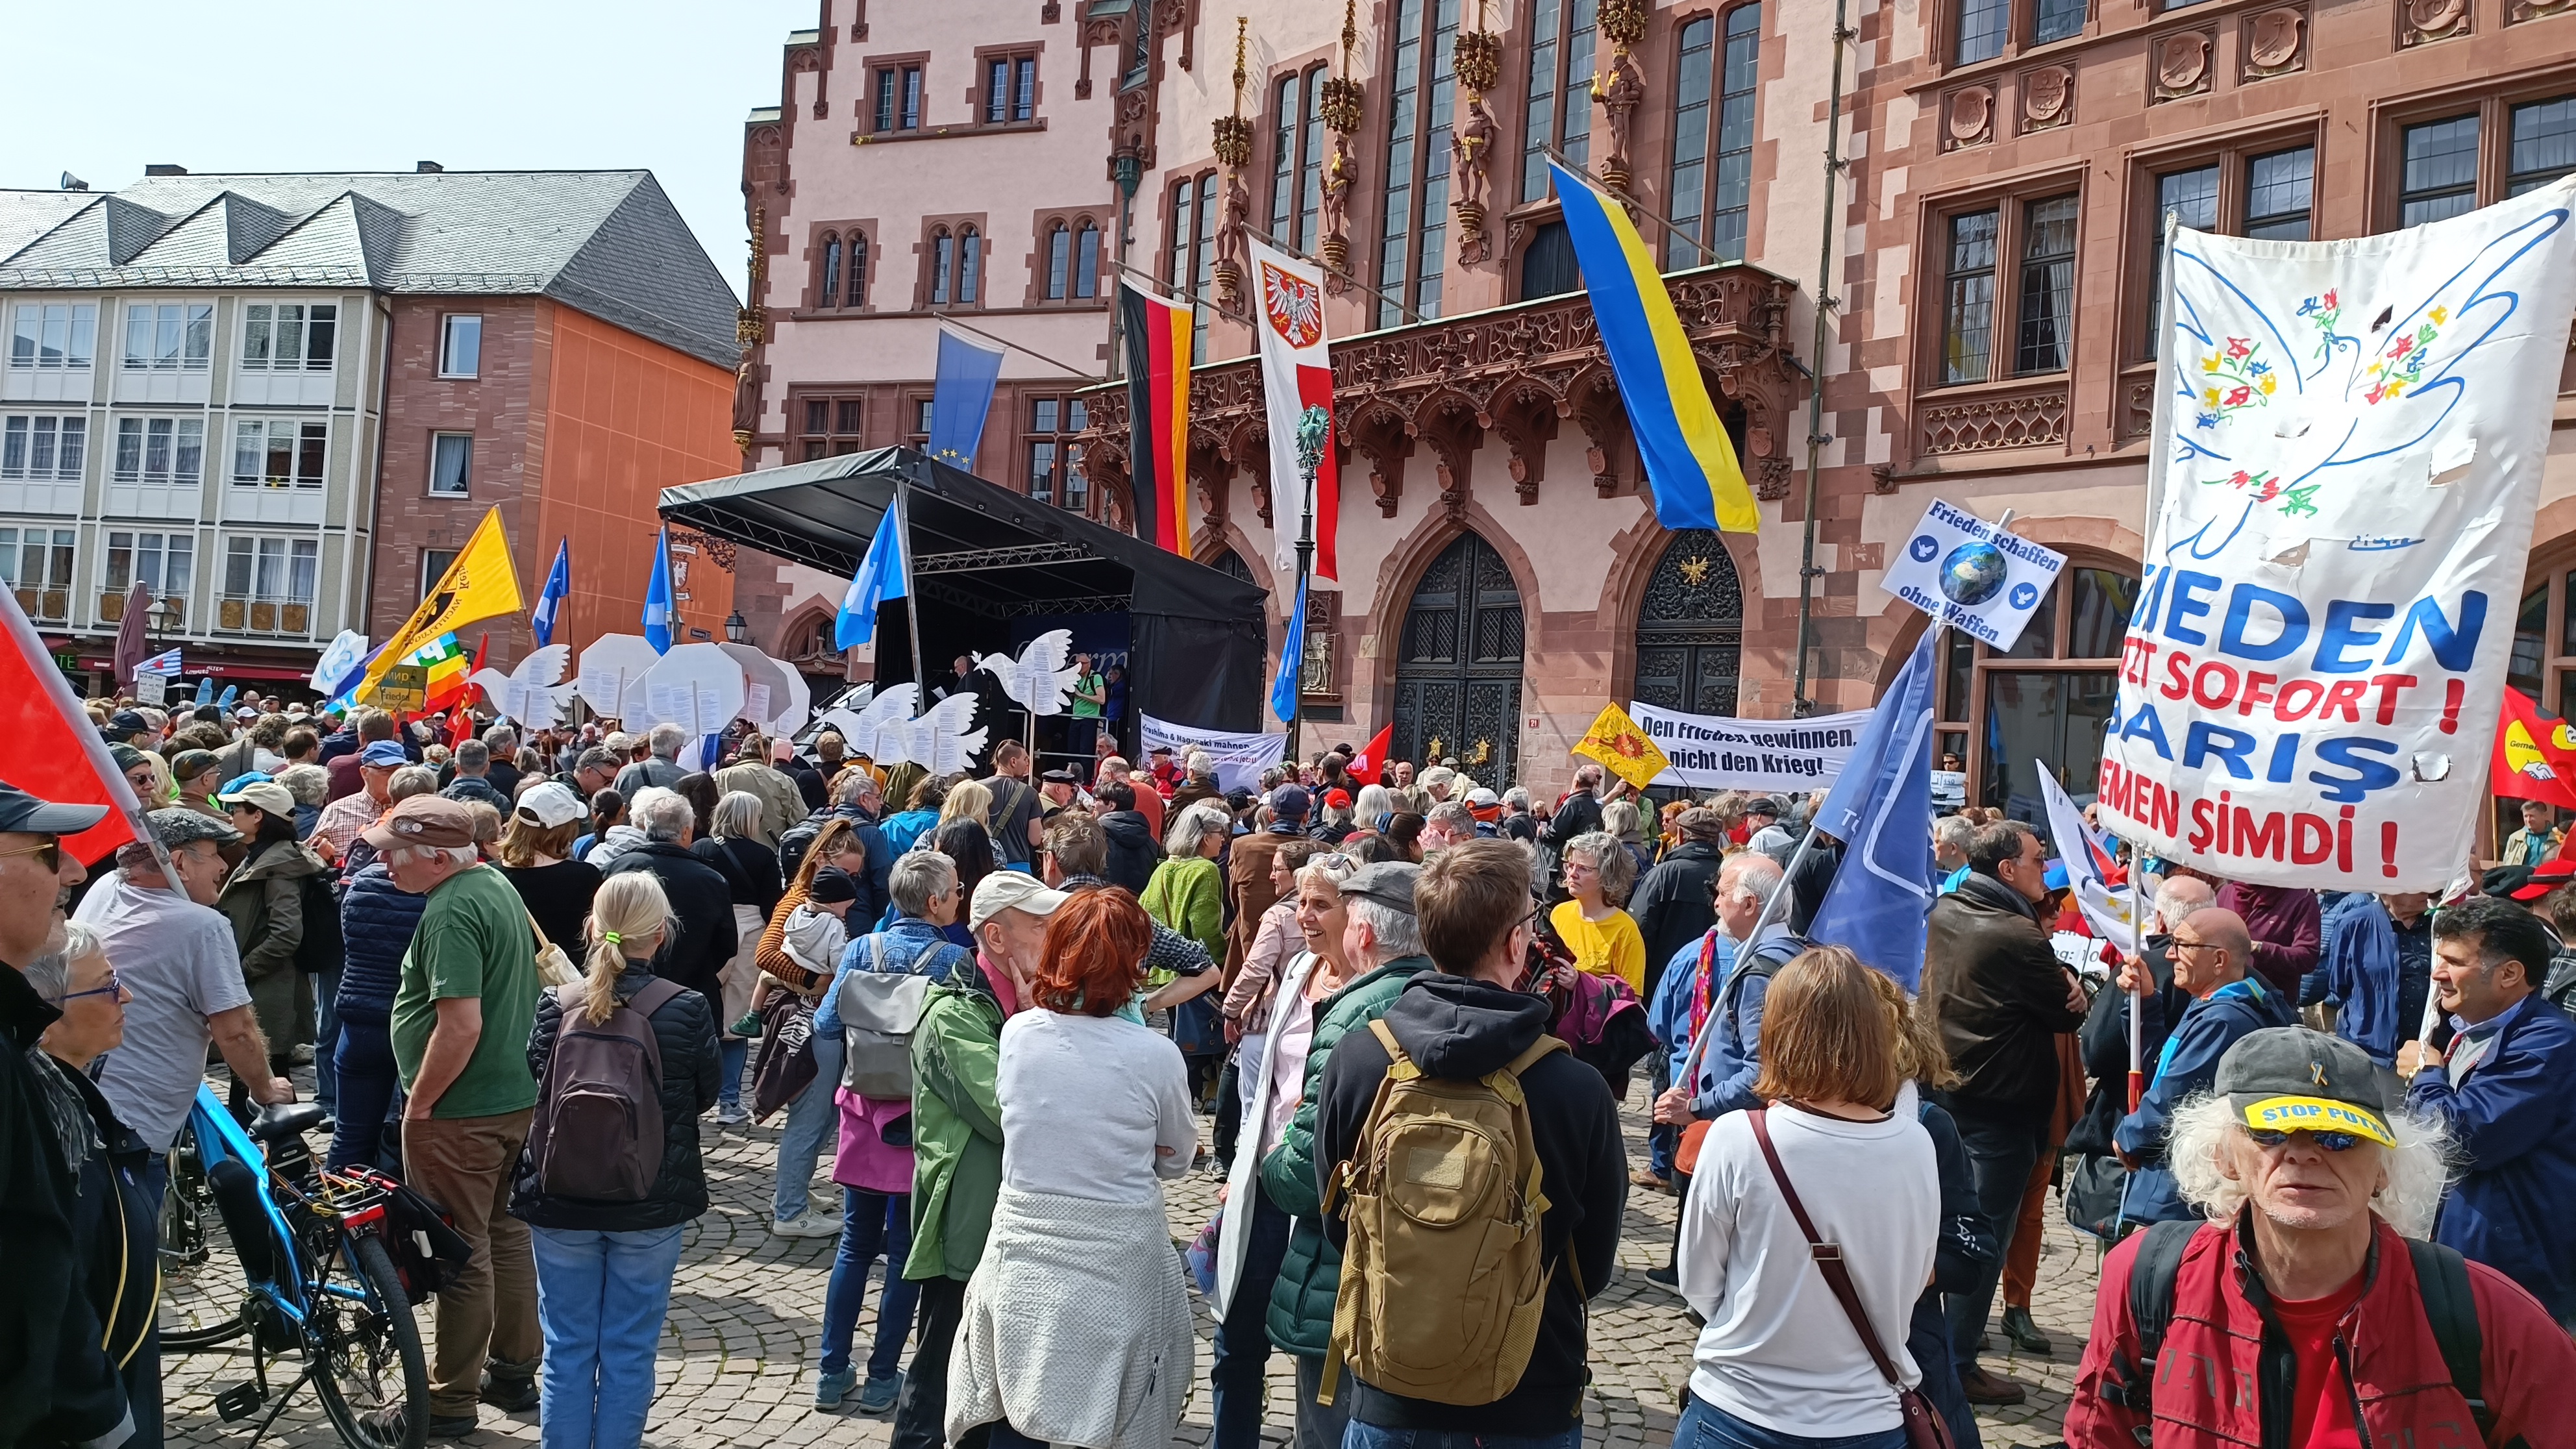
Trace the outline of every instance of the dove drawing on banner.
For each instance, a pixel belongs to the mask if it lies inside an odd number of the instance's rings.
[[[508,672],[489,666],[475,670],[467,677],[503,715],[532,730],[550,728],[563,717],[576,688],[565,681],[571,653],[569,644],[556,644],[535,649]]]
[[[1037,716],[1061,713],[1077,678],[1071,663],[1071,638],[1069,630],[1056,630],[1037,636],[1015,659],[1001,654],[984,655],[976,660],[978,667],[995,676],[1007,696]]]
[[[989,731],[983,728],[968,729],[975,716],[977,696],[972,693],[956,693],[938,703],[918,718],[895,718],[880,730],[880,740],[899,749],[899,754],[876,756],[879,763],[914,763],[935,777],[970,768],[974,756],[982,749]]]

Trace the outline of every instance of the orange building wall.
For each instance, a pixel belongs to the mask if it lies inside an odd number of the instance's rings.
[[[531,608],[541,590],[560,538],[573,538],[571,591],[554,638],[579,650],[602,632],[639,633],[642,605],[659,526],[656,508],[660,489],[738,472],[741,463],[731,435],[734,374],[566,307],[547,302],[541,330],[546,355],[544,423],[534,535],[512,540]],[[704,557],[675,555],[676,642],[691,642],[693,627],[720,641],[724,620],[733,607],[733,577]]]

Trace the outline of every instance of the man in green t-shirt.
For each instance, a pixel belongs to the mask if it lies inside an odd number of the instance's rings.
[[[439,795],[407,797],[362,838],[380,851],[397,888],[428,897],[403,964],[391,1016],[391,1039],[404,1092],[402,1147],[407,1183],[448,1210],[474,1251],[468,1267],[438,1295],[429,1431],[434,1439],[473,1433],[477,1396],[510,1412],[536,1407],[541,1340],[529,1229],[506,1211],[512,1176],[529,1131],[538,1089],[525,1062],[540,986],[534,966],[535,938],[520,896],[500,873],[478,861],[473,808]]]
[[[1077,654],[1072,662],[1075,670],[1067,743],[1067,751],[1081,758],[1092,755],[1107,695],[1105,682],[1088,654]]]

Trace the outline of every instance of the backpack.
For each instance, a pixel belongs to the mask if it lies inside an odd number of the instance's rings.
[[[2146,1228],[2128,1280],[2128,1305],[2136,1329],[2140,1363],[2133,1365],[2114,1355],[2115,1381],[2105,1386],[2105,1396],[2131,1410],[2150,1426],[2153,1421],[2152,1392],[2162,1340],[2173,1316],[2176,1280],[2186,1247],[2203,1224],[2196,1220],[2158,1222]],[[2467,1402],[2482,1437],[2492,1436],[2493,1416],[2482,1396],[2483,1338],[2464,1257],[2454,1249],[2429,1241],[2406,1237],[2405,1242],[2414,1267],[2423,1310],[2455,1388]]]
[[[323,871],[302,877],[298,883],[302,932],[293,963],[299,973],[321,976],[341,969],[345,960],[345,944],[340,917],[340,902],[332,884],[333,872]]]
[[[663,1067],[659,1043],[648,1019],[686,988],[656,977],[598,1023],[587,1021],[582,985],[554,988],[560,1023],[526,1146],[538,1190],[546,1195],[610,1202],[640,1202],[647,1198],[660,1171],[665,1151],[664,1125],[659,1095]]]
[[[1521,1078],[1533,1065],[1566,1044],[1545,1035],[1501,1069],[1474,1080],[1430,1078],[1409,1058],[1382,1019],[1370,1025],[1390,1060],[1354,1152],[1328,1179],[1322,1208],[1343,1213],[1348,1228],[1319,1403],[1332,1403],[1339,1367],[1346,1360],[1365,1383],[1388,1394],[1465,1406],[1493,1403],[1513,1390],[1528,1365],[1553,1272],[1544,1261],[1542,1171]]]
[[[947,942],[943,938],[928,945],[900,973],[884,971],[882,936],[870,935],[870,970],[843,972],[836,988],[845,1045],[845,1059],[840,1086],[860,1096],[881,1099],[910,1099],[913,1089],[910,1040],[925,1008],[932,981],[921,971]]]

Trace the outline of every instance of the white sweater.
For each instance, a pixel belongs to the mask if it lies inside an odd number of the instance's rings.
[[[1189,1172],[1198,1141],[1184,1058],[1169,1038],[1120,1017],[1096,1018],[1030,1008],[1007,1020],[1000,1036],[997,1087],[1004,1133],[1003,1183],[1024,1192],[1112,1202],[1160,1202],[1157,1177],[1178,1178]]]
[[[1842,1437],[1902,1427],[1894,1393],[1875,1367],[1812,1258],[1809,1246],[1768,1171],[1746,1112],[1720,1117],[1709,1133],[1679,1221],[1679,1279],[1684,1298],[1707,1320],[1696,1345],[1692,1392],[1729,1413],[1779,1433],[1815,1438]],[[1904,1347],[1913,1305],[1933,1273],[1941,1209],[1935,1149],[1916,1117],[1914,1091],[1908,1086],[1887,1121],[1856,1124],[1776,1105],[1766,1119],[1784,1169],[1823,1239],[1839,1244],[1870,1321],[1908,1387],[1920,1383],[1920,1372]]]

